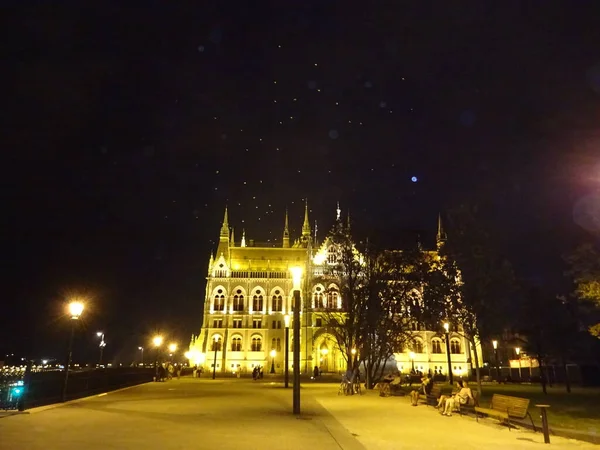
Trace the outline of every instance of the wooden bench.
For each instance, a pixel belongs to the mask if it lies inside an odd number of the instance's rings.
[[[464,413],[471,412],[471,411],[475,412],[475,408],[480,406],[479,405],[479,392],[475,390],[472,390],[473,402],[470,398],[469,401],[465,404],[455,403],[457,410],[462,417],[463,412]]]
[[[431,406],[436,406],[438,401],[442,394],[442,388],[440,384],[434,384],[432,387],[430,392],[426,395],[425,400],[426,405],[428,406],[433,405]]]
[[[523,419],[529,415],[534,431],[536,431],[531,415],[528,411],[528,408],[530,400],[524,398],[502,395],[498,394],[494,394],[489,408],[485,408],[477,406],[474,407],[476,418],[478,421],[478,413],[484,414],[498,418],[502,422],[507,424],[510,430],[511,426],[510,419]]]

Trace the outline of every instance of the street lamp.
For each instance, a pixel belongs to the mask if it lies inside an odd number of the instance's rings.
[[[103,354],[103,350],[106,345],[105,341],[104,340],[104,333],[101,331],[100,331],[96,333],[97,337],[101,338],[100,339],[100,343],[99,345],[100,351],[100,355],[99,364],[102,364]]]
[[[272,359],[271,369],[270,372],[271,374],[275,374],[275,370],[274,359],[276,355],[276,351],[277,350],[273,349],[270,351],[270,355]]]
[[[138,350],[142,351],[141,352],[141,359],[142,367],[144,367],[144,348],[140,346],[139,345]]]
[[[443,326],[445,330],[445,335],[446,347],[448,366],[448,370],[449,384],[453,385],[453,375],[451,361],[450,345],[449,340],[449,322],[444,322]]]
[[[62,402],[66,401],[68,381],[69,371],[72,359],[72,349],[74,336],[75,324],[80,317],[83,312],[84,308],[84,304],[80,301],[74,300],[76,301],[71,301],[68,305],[68,311],[71,317],[71,331],[69,340],[68,353],[67,363],[65,367],[65,373],[63,389],[62,396]]]
[[[414,365],[415,353],[412,351],[410,351],[409,354],[409,356],[411,360],[412,367],[412,371],[414,374]]]
[[[294,382],[293,387],[293,413],[298,415],[300,412],[300,320],[301,298],[301,282],[303,270],[302,267],[294,267],[290,268],[291,276],[292,274],[293,288],[293,371]]]
[[[169,348],[170,355],[169,355],[172,360],[172,355],[177,349],[177,344],[175,343],[171,343],[168,348]]]
[[[217,353],[219,345],[219,336],[217,335],[215,336],[214,337],[214,355],[213,372],[212,379],[214,380],[216,377],[216,371]]]
[[[289,379],[289,334],[290,318],[289,314],[284,315],[285,333],[285,360],[284,364],[285,364],[284,370],[285,376],[284,387],[288,389]]]
[[[498,342],[497,340],[493,340],[492,343],[494,351],[496,368],[497,374],[497,380],[499,383],[500,379],[500,373],[498,359],[498,352],[497,350],[498,346]]]
[[[154,337],[152,341],[155,348],[155,379],[158,383],[159,379],[159,371],[158,367],[159,359],[159,349],[160,347],[163,343],[163,337],[159,335],[158,335]]]
[[[357,352],[356,348],[352,348],[351,350],[352,360],[352,370],[354,371],[356,364],[356,356]]]
[[[516,347],[515,350],[515,352],[518,358],[519,370],[519,380],[521,383],[522,379],[521,362],[520,353],[520,347]]]

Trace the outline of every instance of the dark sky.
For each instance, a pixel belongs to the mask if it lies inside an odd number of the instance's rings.
[[[72,292],[85,292],[91,298],[79,339],[80,353],[94,345],[92,336],[98,328],[106,332],[108,356],[128,358],[158,328],[187,344],[190,333],[199,331],[207,262],[227,203],[238,240],[244,227],[248,238],[262,241],[280,239],[285,207],[289,207],[292,233],[300,228],[305,197],[322,236],[332,224],[337,200],[350,212],[359,232],[398,248],[406,231],[421,233],[423,241],[432,240],[438,212],[452,203],[478,194],[490,204],[491,220],[520,275],[551,279],[561,276],[560,255],[576,241],[591,204],[592,210],[600,178],[600,6],[597,1],[535,1],[409,2],[182,2],[148,1],[143,8],[108,2],[96,9],[56,2],[51,6],[17,6],[5,14],[2,127],[4,296],[0,318],[0,347],[37,356],[61,355],[68,319],[61,317],[63,300]]]

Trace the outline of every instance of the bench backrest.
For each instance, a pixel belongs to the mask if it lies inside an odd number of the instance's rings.
[[[436,397],[436,398],[441,396],[441,386],[438,384],[434,384],[431,389],[430,393],[427,395],[431,396]]]
[[[492,396],[492,403],[491,408],[498,411],[507,412],[509,416],[519,418],[524,418],[526,417],[530,400],[524,398],[495,394]]]

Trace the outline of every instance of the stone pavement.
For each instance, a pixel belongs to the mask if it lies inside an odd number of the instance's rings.
[[[476,423],[472,417],[442,417],[431,408],[423,406],[412,408],[406,398],[381,398],[372,392],[364,396],[338,397],[336,384],[306,384],[302,391],[302,416],[298,419],[291,414],[291,389],[285,390],[277,383],[230,379],[219,380],[183,378],[164,383],[151,383],[57,406],[32,409],[29,414],[0,418],[0,449],[46,450],[50,449],[129,450],[160,450],[208,448],[229,449],[344,449],[348,450],[375,449],[454,449],[527,449],[544,447],[542,435],[523,431],[508,431],[492,421]],[[552,437],[552,447],[579,449],[593,448],[592,444]]]
[[[478,423],[473,416],[455,414],[451,417],[443,416],[434,408],[423,405],[411,407],[409,397],[379,397],[377,391],[368,391],[366,395],[349,397],[337,396],[330,386],[307,384],[303,392],[313,397],[343,426],[356,437],[367,449],[459,449],[463,450],[478,449],[530,449],[547,447],[543,440],[543,433],[521,429],[510,429],[501,425],[494,419],[480,419]],[[589,443],[555,436],[551,436],[551,448],[572,449],[597,449],[596,445]]]

